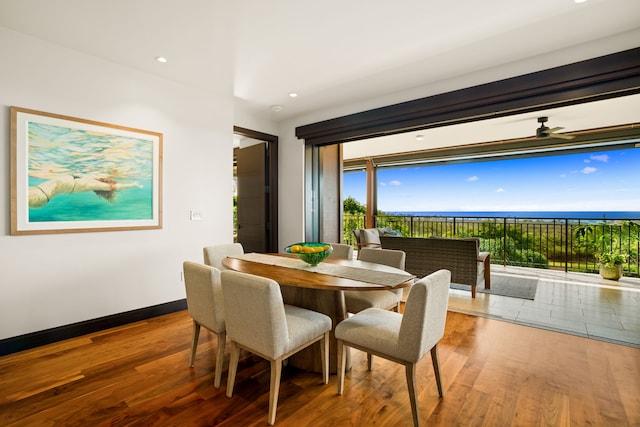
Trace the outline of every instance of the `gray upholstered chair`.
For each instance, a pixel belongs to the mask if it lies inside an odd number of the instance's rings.
[[[272,426],[275,421],[281,374],[283,361],[291,355],[316,342],[321,341],[321,353],[323,384],[328,384],[329,360],[329,332],[332,327],[331,319],[323,314],[299,307],[284,304],[278,283],[270,279],[229,270],[221,272],[221,278],[226,316],[227,333],[231,343],[231,355],[227,388],[227,396],[232,397],[240,348],[271,361],[271,372],[268,423]]]
[[[193,329],[192,346],[190,360],[190,366],[193,368],[201,326],[205,327],[216,334],[218,341],[214,382],[216,388],[220,387],[224,356],[226,336],[225,319],[219,270],[213,267],[189,261],[184,261],[183,266],[184,280],[189,314],[193,320]]]
[[[452,274],[447,270],[440,270],[419,280],[412,288],[403,314],[375,308],[368,309],[352,316],[338,324],[335,330],[338,355],[338,394],[343,394],[344,387],[346,346],[367,352],[369,370],[371,370],[373,354],[397,363],[404,364],[405,368],[414,426],[420,425],[417,406],[416,363],[430,350],[439,396],[443,396],[437,353],[437,344],[444,334],[448,302],[448,292]]]
[[[347,244],[335,243],[331,243],[333,250],[329,257],[330,258],[334,258],[345,259],[349,260],[353,259],[353,255],[354,251],[352,246]]]
[[[222,264],[222,260],[228,256],[235,256],[244,254],[243,246],[239,243],[231,243],[227,244],[221,244],[203,247],[204,263],[219,269],[219,270],[227,270]]]
[[[344,291],[346,311],[352,313],[357,313],[367,308],[375,307],[385,309],[392,309],[398,313],[403,293],[403,289],[393,289],[395,290],[373,291]],[[362,248],[358,253],[358,260],[363,261],[370,262],[389,266],[404,270],[406,256],[404,252],[399,250],[367,248]]]

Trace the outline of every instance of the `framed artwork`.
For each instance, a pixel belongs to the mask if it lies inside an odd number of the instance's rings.
[[[150,229],[162,228],[162,134],[120,126],[15,107],[11,107],[11,235]]]

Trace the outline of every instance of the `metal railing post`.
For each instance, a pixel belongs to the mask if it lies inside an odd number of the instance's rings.
[[[568,272],[569,251],[569,223],[569,219],[565,217],[565,269],[565,273]]]
[[[503,249],[503,266],[506,267],[507,250],[506,246],[507,240],[507,217],[503,218],[503,246],[502,251]]]

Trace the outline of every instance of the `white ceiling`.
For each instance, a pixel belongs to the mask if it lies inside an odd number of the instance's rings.
[[[591,0],[577,5],[573,0],[473,0],[451,1],[421,0],[325,0],[321,1],[283,0],[0,0],[0,25],[27,34],[94,56],[209,91],[220,90],[220,82],[233,81],[234,94],[249,107],[269,112],[274,120],[282,120],[322,109],[357,103],[395,93],[409,93],[413,88],[436,87],[450,79],[468,79],[471,86],[482,72],[529,60],[529,72],[583,59],[559,54],[575,47],[576,55],[584,54],[583,46],[590,44],[608,54],[640,45],[640,0]],[[550,126],[563,126],[569,130],[584,128],[572,120],[587,117],[585,111],[560,117],[550,113]],[[537,113],[526,116],[522,129],[529,133],[535,131]],[[220,66],[221,58],[233,58],[233,70]],[[159,55],[168,57],[168,64],[159,64],[153,59]],[[272,105],[283,106],[278,114],[271,111]],[[287,96],[292,90],[300,94],[296,99]],[[589,127],[595,122],[590,114]]]

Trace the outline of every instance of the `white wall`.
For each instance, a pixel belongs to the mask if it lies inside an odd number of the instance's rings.
[[[304,140],[298,140],[295,136],[295,127],[300,123],[294,120],[280,123],[278,128],[279,142],[278,162],[279,178],[278,182],[279,200],[278,222],[279,246],[281,252],[287,246],[293,243],[304,241],[305,236],[304,229],[304,214],[306,210],[304,192],[305,185],[304,178]]]
[[[0,52],[2,56],[0,71],[0,159],[2,166],[2,197],[0,203],[0,339],[19,335],[185,298],[180,275],[182,260],[202,261],[202,246],[232,241],[232,157],[233,101],[231,77],[221,84],[217,93],[205,93],[23,35],[0,27]],[[10,236],[10,133],[9,106],[16,106],[163,133],[163,229],[156,230]],[[204,221],[189,221],[189,209],[202,210]],[[221,64],[231,64],[231,52],[218,52]]]
[[[265,109],[257,109],[254,107],[249,106],[247,102],[238,98],[234,98],[234,125],[247,129],[277,136],[278,127],[275,121],[277,117]]]

